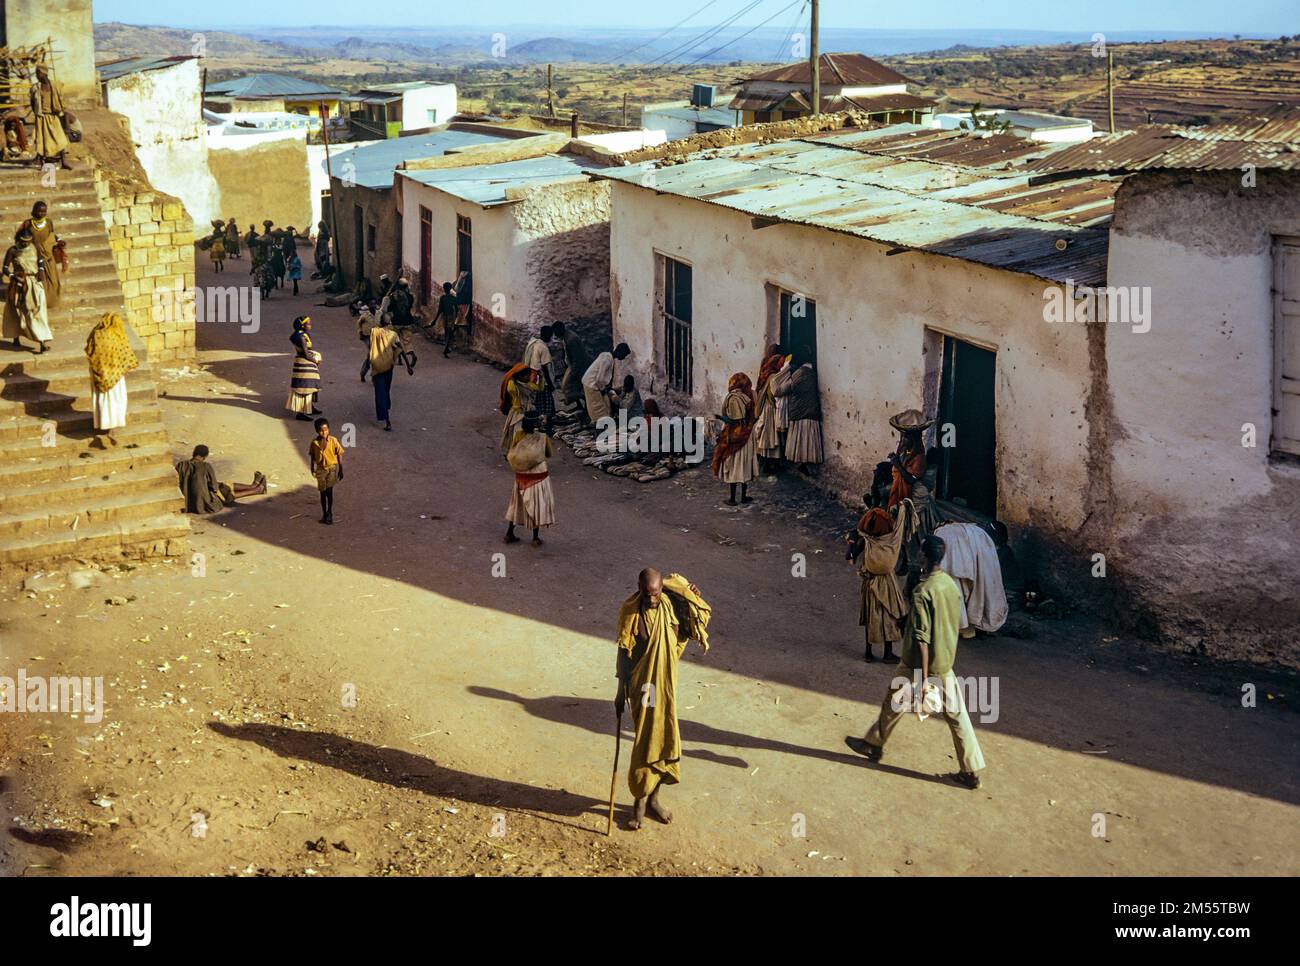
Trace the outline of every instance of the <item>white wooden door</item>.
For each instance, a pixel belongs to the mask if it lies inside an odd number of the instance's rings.
[[[1300,456],[1300,238],[1280,237],[1274,243],[1274,381],[1273,420],[1271,450]]]

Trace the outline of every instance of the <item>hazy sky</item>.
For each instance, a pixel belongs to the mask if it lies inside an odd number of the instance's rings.
[[[490,30],[510,25],[595,26],[666,28],[705,6],[706,0],[656,0],[652,3],[620,4],[590,0],[483,0],[470,4],[421,0],[398,0],[361,4],[354,0],[221,0],[209,4],[188,0],[94,0],[95,20],[144,24],[187,26],[285,26],[314,24],[334,26],[466,26]],[[1272,35],[1300,33],[1300,4],[1295,0],[1013,0],[927,0],[923,3],[867,3],[862,0],[822,0],[822,26],[894,29],[983,28],[1069,31],[1144,30],[1261,33]],[[711,6],[681,28],[718,24],[748,4],[748,0],[714,0]],[[785,6],[789,0],[763,0],[736,23],[752,26]],[[769,26],[786,26],[794,11],[775,18]]]

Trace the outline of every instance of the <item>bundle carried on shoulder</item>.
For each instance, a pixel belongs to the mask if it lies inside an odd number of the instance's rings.
[[[540,433],[527,434],[512,446],[507,454],[507,461],[513,470],[518,473],[529,473],[546,460],[546,449],[547,437]]]
[[[711,607],[696,593],[692,591],[690,581],[681,574],[673,573],[663,577],[663,591],[669,597],[682,629],[682,639],[693,639],[698,641],[706,653],[709,649],[707,630],[711,615]]]

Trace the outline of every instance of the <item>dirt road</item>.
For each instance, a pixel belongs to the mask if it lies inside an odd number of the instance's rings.
[[[1017,621],[1018,632],[963,643],[956,671],[997,685],[996,720],[974,718],[988,763],[983,789],[970,793],[940,777],[954,769],[952,742],[941,723],[904,720],[879,767],[851,754],[843,742],[873,721],[892,669],[862,663],[855,576],[843,560],[834,532],[848,520],[795,480],[755,486],[753,507],[724,508],[725,488],[699,469],[646,485],[593,472],[564,451],[551,463],[560,519],[542,548],[501,543],[510,477],[498,450],[497,370],[423,344],[415,377],[396,375],[392,433],[374,423],[371,389],[357,378],[363,352],[348,313],[277,293],[264,307],[258,333],[209,322],[199,327],[201,372],[174,374],[161,388],[176,455],[206,442],[223,480],[267,472],[272,493],[195,523],[192,558],[99,572],[77,589],[62,571],[42,593],[7,585],[0,625],[0,674],[103,676],[108,709],[98,724],[53,714],[0,715],[0,871],[16,873],[355,874],[518,873],[1101,874],[1295,874],[1299,792],[1296,715],[1286,680],[1174,663],[1085,620]],[[680,673],[684,782],[664,794],[676,821],[603,836],[613,748],[614,619],[645,565],[688,574],[715,607],[710,653],[690,647]],[[285,417],[291,317],[310,311],[324,360],[321,404],[338,434],[356,427],[331,527],[323,526],[306,461],[311,425]],[[1258,686],[1258,707],[1241,706],[1244,683]],[[236,261],[223,283],[243,281]]]

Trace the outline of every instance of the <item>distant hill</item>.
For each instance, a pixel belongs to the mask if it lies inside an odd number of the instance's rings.
[[[554,62],[574,62],[597,63],[611,59],[626,49],[626,45],[593,44],[568,38],[544,37],[517,44],[508,48],[506,59],[533,63]]]
[[[246,58],[299,58],[307,55],[303,49],[280,43],[258,40],[225,31],[200,31],[162,27],[129,25],[115,22],[94,24],[94,38],[96,58],[98,62],[140,56],[179,56],[197,53],[196,44],[202,42],[205,56],[218,57],[224,60]]]
[[[341,59],[371,61],[402,61],[429,62],[439,59],[438,51],[425,45],[368,39],[354,36],[330,45],[327,49],[329,55]],[[318,56],[321,51],[313,50]]]

